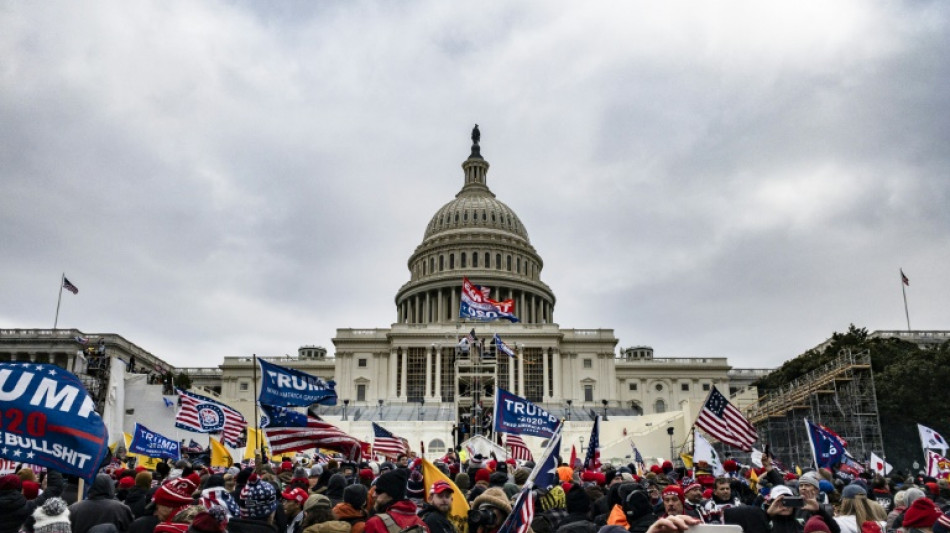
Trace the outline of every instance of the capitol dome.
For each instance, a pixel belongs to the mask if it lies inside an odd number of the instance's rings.
[[[523,323],[552,323],[555,298],[550,288],[539,279],[543,262],[530,242],[526,228],[513,209],[498,199],[487,186],[486,178],[489,164],[480,154],[479,133],[475,126],[471,155],[463,162],[464,182],[456,197],[437,210],[427,226],[422,241],[408,261],[411,278],[396,294],[397,318],[398,323],[446,323],[457,322],[462,277],[467,277],[471,282],[492,289],[491,298],[498,301],[515,299],[515,313]]]

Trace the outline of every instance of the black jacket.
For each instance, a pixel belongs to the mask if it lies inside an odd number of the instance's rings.
[[[430,533],[458,533],[454,525],[449,521],[447,517],[431,504],[425,503],[421,508],[418,514],[428,527]]]
[[[146,507],[150,500],[147,490],[135,487],[128,491],[125,503],[132,511],[135,518],[139,518],[147,514]]]
[[[274,525],[264,521],[239,518],[235,517],[230,519],[227,526],[227,533],[277,533],[278,531]]]
[[[27,501],[20,491],[14,490],[5,490],[0,492],[0,533],[17,533],[23,523],[32,513]]]
[[[106,474],[98,474],[87,494],[87,499],[73,504],[69,507],[71,528],[72,533],[88,533],[89,529],[100,524],[113,523],[120,532],[126,532],[134,519],[131,509],[124,504],[114,499],[114,487],[112,478]]]
[[[570,514],[562,520],[555,533],[596,533],[600,529],[584,514]]]

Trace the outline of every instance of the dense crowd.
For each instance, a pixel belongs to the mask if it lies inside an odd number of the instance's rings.
[[[224,468],[207,468],[200,459],[160,463],[155,470],[128,468],[118,461],[100,470],[82,499],[62,475],[50,469],[37,474],[28,467],[0,477],[0,533],[459,533],[459,518],[451,513],[456,499],[464,498],[471,508],[461,523],[471,533],[496,533],[509,515],[535,464],[500,460],[475,454],[463,461],[451,451],[433,464],[453,483],[438,480],[426,487],[420,461],[404,454],[395,461],[351,463],[330,459],[317,462],[304,455]],[[824,469],[792,474],[775,469],[766,455],[759,469],[725,461],[725,474],[715,478],[702,462],[692,469],[675,468],[669,461],[645,471],[632,465],[603,467],[595,471],[560,464],[555,473],[560,483],[532,490],[534,513],[530,528],[533,533],[663,533],[701,523],[740,525],[745,532],[807,533],[950,532],[950,485],[945,478],[863,475],[852,476]]]

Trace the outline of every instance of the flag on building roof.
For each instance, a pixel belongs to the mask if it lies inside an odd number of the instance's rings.
[[[516,460],[527,461],[533,461],[533,457],[531,452],[521,437],[517,435],[506,434],[506,438],[505,447],[509,449],[509,457]]]
[[[588,448],[586,457],[584,461],[584,468],[588,470],[599,470],[601,467],[599,433],[599,424],[601,417],[597,416],[595,419],[590,436]]]
[[[711,391],[696,420],[695,425],[711,436],[726,444],[745,451],[751,451],[751,446],[758,438],[756,430],[734,406],[713,386]]]
[[[63,288],[73,293],[74,294],[78,294],[79,290],[74,284],[70,282],[67,278],[63,277]]]
[[[494,343],[497,351],[503,353],[511,358],[515,358],[515,351],[511,347],[504,343],[498,334],[496,333],[493,338]]]
[[[909,286],[909,278],[903,273],[902,269],[900,269],[900,273],[902,282],[905,286]]]
[[[396,457],[401,454],[408,453],[408,450],[405,441],[374,422],[372,425],[374,433],[374,451],[379,454],[392,457]]]
[[[180,389],[178,389],[181,406],[175,418],[175,426],[182,429],[202,433],[223,433],[223,441],[236,448],[241,434],[248,425],[247,421],[240,412],[224,404],[202,395]],[[165,399],[166,405],[171,401]]]
[[[328,423],[285,407],[260,405],[263,416],[262,428],[270,444],[271,454],[275,456],[283,453],[321,448],[340,452],[349,460],[358,460],[361,456],[361,441]]]

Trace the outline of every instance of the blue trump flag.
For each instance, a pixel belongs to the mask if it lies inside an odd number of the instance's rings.
[[[494,431],[519,435],[528,435],[548,438],[552,436],[560,424],[560,420],[532,402],[497,387],[495,396],[494,415]]]
[[[335,381],[326,381],[321,378],[296,370],[283,367],[258,358],[262,374],[261,388],[258,400],[261,404],[277,406],[308,406],[315,403],[325,405],[337,405],[337,394],[334,389]]]
[[[154,458],[161,458],[180,459],[180,446],[178,442],[152,431],[140,424],[136,423],[132,440],[129,447],[129,452],[138,454]]]
[[[55,365],[0,362],[0,404],[3,408],[2,426],[0,430],[0,458],[42,466],[89,480],[93,479],[108,450],[108,431],[83,385],[75,375]]]
[[[812,423],[806,417],[805,423],[815,462],[818,468],[831,468],[841,462],[845,454],[845,450],[841,442],[840,438],[826,431],[817,425]]]
[[[498,529],[498,533],[528,533],[534,516],[534,498],[532,490],[535,486],[545,491],[558,483],[557,470],[561,441],[561,426],[559,425],[554,432],[541,458],[529,475],[522,489],[518,495],[510,513],[505,521]]]

